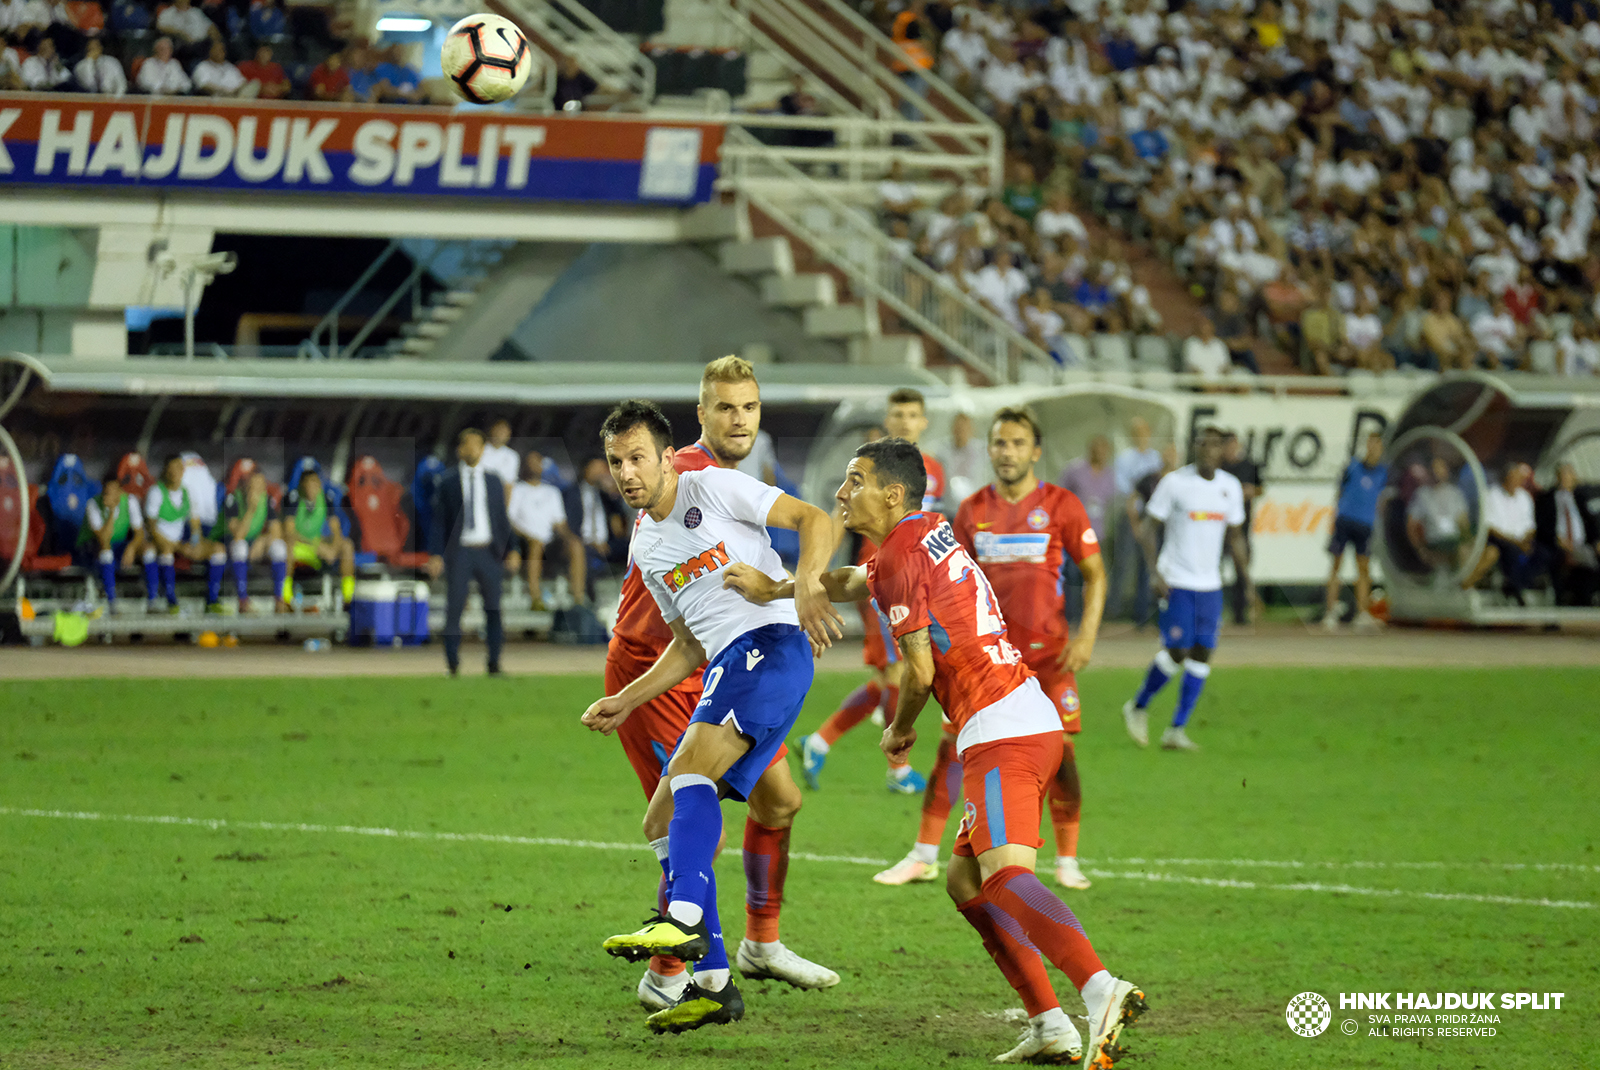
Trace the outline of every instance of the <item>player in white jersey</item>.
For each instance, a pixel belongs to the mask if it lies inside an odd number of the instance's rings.
[[[1181,666],[1183,678],[1171,726],[1161,736],[1165,749],[1198,750],[1184,729],[1210,673],[1209,655],[1216,646],[1223,606],[1220,561],[1225,542],[1240,576],[1248,578],[1248,552],[1241,527],[1245,519],[1243,487],[1236,477],[1219,469],[1225,436],[1219,429],[1205,428],[1196,443],[1196,461],[1161,478],[1147,505],[1139,542],[1152,572],[1154,590],[1163,601],[1159,617],[1162,647],[1155,656],[1139,694],[1124,706],[1125,726],[1138,745],[1148,745],[1148,704]]]
[[[645,818],[645,830],[667,875],[666,908],[638,931],[607,938],[606,952],[634,962],[659,954],[699,963],[678,1002],[646,1019],[655,1032],[675,1032],[739,1020],[744,1009],[723,944],[712,866],[723,828],[719,796],[745,800],[760,793],[797,794],[786,763],[772,761],[796,719],[813,677],[813,656],[844,633],[820,581],[833,547],[829,514],[739,472],[717,468],[677,473],[669,422],[651,402],[629,400],[610,413],[601,430],[606,456],[620,491],[630,506],[641,511],[630,554],[675,638],[649,670],[615,694],[596,701],[583,715],[584,725],[610,735],[638,707],[679,684],[707,659],[701,699],[671,757]],[[780,580],[784,570],[766,532],[767,525],[799,531],[800,549],[794,600],[757,607],[723,584],[726,566],[742,562]]]

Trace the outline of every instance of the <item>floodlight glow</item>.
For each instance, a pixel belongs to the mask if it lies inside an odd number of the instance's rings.
[[[411,16],[384,16],[376,23],[376,29],[380,32],[420,32],[428,30],[432,25],[432,21],[426,18]]]

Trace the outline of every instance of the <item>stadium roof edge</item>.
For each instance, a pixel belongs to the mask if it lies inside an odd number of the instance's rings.
[[[641,394],[662,402],[696,401],[701,370],[700,364],[617,362],[495,362],[468,365],[456,362],[226,360],[193,361],[175,358],[95,358],[10,354],[0,358],[31,367],[49,391],[148,396],[164,395],[331,398],[369,398],[583,404],[602,404]],[[773,364],[757,366],[764,399],[769,402],[834,404],[856,398],[880,399],[888,388],[913,385],[934,396],[949,393],[949,387],[927,370],[896,366],[813,364]]]

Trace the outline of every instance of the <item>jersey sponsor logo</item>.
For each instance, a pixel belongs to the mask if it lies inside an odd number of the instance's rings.
[[[959,547],[949,523],[941,523],[922,538],[921,543],[930,555],[934,563],[941,563]]]
[[[1050,533],[1015,533],[977,532],[973,541],[977,559],[982,564],[1045,563],[1050,540]]]
[[[1085,528],[1082,538],[1083,545],[1098,545],[1099,541],[1098,537],[1092,528]]]
[[[1037,507],[1030,511],[1027,517],[1027,522],[1030,527],[1037,531],[1046,527],[1050,521],[1050,517],[1047,511],[1040,507]]]
[[[670,591],[677,592],[682,590],[691,582],[728,564],[730,559],[723,543],[719,542],[716,546],[708,549],[667,571],[661,578],[663,583]]]
[[[683,522],[686,529],[693,529],[699,526],[702,521],[702,515],[701,510],[697,507],[691,507],[685,511]]]
[[[910,609],[907,605],[895,604],[890,607],[888,614],[888,619],[891,627],[897,627],[910,617]]]
[[[1224,513],[1217,511],[1192,510],[1187,513],[1187,518],[1192,521],[1213,521],[1226,522],[1226,516]]]

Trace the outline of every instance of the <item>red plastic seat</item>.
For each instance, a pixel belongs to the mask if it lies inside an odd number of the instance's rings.
[[[45,489],[41,487],[31,487],[27,490],[31,509],[28,530],[28,536],[21,567],[24,573],[34,574],[58,572],[71,566],[73,562],[71,554],[42,555],[38,552],[45,539],[46,527],[38,502],[45,497]]]
[[[357,460],[350,470],[347,507],[354,518],[360,535],[358,550],[375,555],[397,568],[419,568],[427,563],[427,553],[407,552],[405,547],[410,531],[410,522],[402,510],[403,487],[387,478],[378,462],[369,455]]]
[[[137,452],[129,452],[119,461],[116,471],[117,480],[129,494],[134,495],[137,501],[142,505],[150,488],[156,483],[143,455]]]
[[[239,458],[231,467],[224,482],[224,488],[227,493],[233,493],[258,468],[252,458]],[[281,504],[284,488],[280,485],[268,481],[268,494],[275,507]]]

